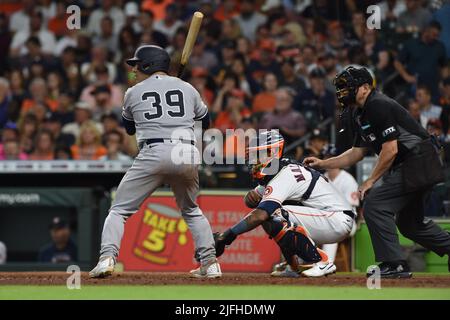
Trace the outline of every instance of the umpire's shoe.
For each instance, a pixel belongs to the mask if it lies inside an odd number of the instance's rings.
[[[104,256],[106,257],[100,257],[100,259],[98,263],[94,269],[89,272],[89,277],[94,278],[104,278],[112,275],[112,274],[114,270],[115,263],[115,259],[114,258],[109,256]]]
[[[412,277],[412,273],[409,268],[409,267],[405,261],[399,261],[397,262],[384,262],[378,265],[378,267],[380,271],[380,277],[383,278],[393,279],[398,278],[410,278]],[[372,276],[375,272],[375,270],[371,270],[373,271],[367,273],[367,277],[368,277]]]
[[[191,277],[200,278],[220,278],[222,275],[221,269],[217,259],[214,258],[210,260],[207,263],[202,265],[198,268],[190,271],[190,275]]]

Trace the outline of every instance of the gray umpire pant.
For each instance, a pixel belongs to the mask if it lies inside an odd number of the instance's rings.
[[[121,240],[124,232],[124,225],[127,219],[137,211],[142,202],[164,183],[169,184],[175,196],[178,207],[192,234],[195,246],[202,263],[206,262],[210,259],[215,258],[215,252],[214,241],[210,224],[196,203],[196,199],[199,189],[198,167],[195,163],[185,164],[175,164],[173,158],[182,155],[188,159],[200,158],[197,148],[189,144],[171,143],[158,143],[151,146],[145,146],[141,149],[132,166],[123,177],[119,185],[113,202],[103,228],[100,255],[117,257],[119,252]],[[176,146],[178,152],[172,152]]]
[[[364,204],[364,216],[370,234],[375,255],[376,261],[381,262],[389,262],[401,260],[406,260],[401,248],[396,229],[396,225],[401,233],[406,237],[441,256],[446,254],[450,254],[450,235],[447,231],[443,230],[431,220],[424,217],[424,201],[431,189],[411,192],[405,192],[402,180],[402,172],[399,167],[386,173],[380,181],[371,189],[366,197]]]

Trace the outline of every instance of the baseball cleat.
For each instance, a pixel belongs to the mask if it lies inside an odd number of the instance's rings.
[[[115,263],[115,259],[113,257],[107,256],[105,257],[101,257],[98,263],[94,269],[89,272],[89,277],[94,278],[104,278],[112,275],[112,274],[114,270]]]
[[[202,265],[198,268],[190,271],[190,275],[191,277],[200,278],[220,278],[222,275],[221,269],[217,259],[214,258],[209,261],[204,265]]]
[[[335,273],[337,268],[336,267],[333,262],[317,262],[319,263],[315,263],[313,267],[309,269],[302,272],[302,275],[308,277],[320,277]]]
[[[276,277],[299,278],[297,277],[301,276],[298,274],[300,273],[293,270],[292,270],[291,266],[284,262],[284,263],[277,264],[274,268],[274,270],[271,274],[271,276]]]
[[[276,263],[273,267],[273,271],[281,270],[286,269],[284,268],[288,265],[286,261],[282,261],[284,262],[281,262],[277,264]]]
[[[298,266],[298,270],[293,270],[291,266],[286,262],[282,262],[277,264],[273,267],[273,271],[270,276],[277,277],[299,277],[301,271],[308,269],[314,266],[314,264],[302,264],[305,263],[302,259],[298,258],[297,259],[298,263],[300,263]]]

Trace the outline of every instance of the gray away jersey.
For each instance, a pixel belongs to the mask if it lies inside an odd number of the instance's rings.
[[[208,110],[199,93],[192,85],[176,77],[158,74],[155,74],[140,82],[127,90],[124,97],[124,102],[122,115],[126,119],[135,122],[136,130],[136,137],[138,142],[148,139],[161,138],[173,138],[172,134],[176,130],[183,130],[183,136],[177,135],[178,138],[195,141],[194,128],[194,121],[202,119],[207,114]]]

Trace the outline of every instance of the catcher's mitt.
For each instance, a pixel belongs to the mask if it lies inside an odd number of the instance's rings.
[[[228,230],[223,233],[217,233],[219,232],[213,233],[213,234],[215,245],[216,253],[216,257],[220,257],[224,252],[226,246],[231,244],[236,238],[237,236],[229,230]]]
[[[227,231],[223,233],[222,233],[217,232],[213,233],[213,236],[215,244],[216,253],[216,257],[220,257],[224,252],[225,250],[225,246],[229,245],[235,240],[236,236],[231,231],[227,232]],[[194,255],[195,260],[200,263],[201,261],[200,256],[198,252],[198,249],[196,249]]]

